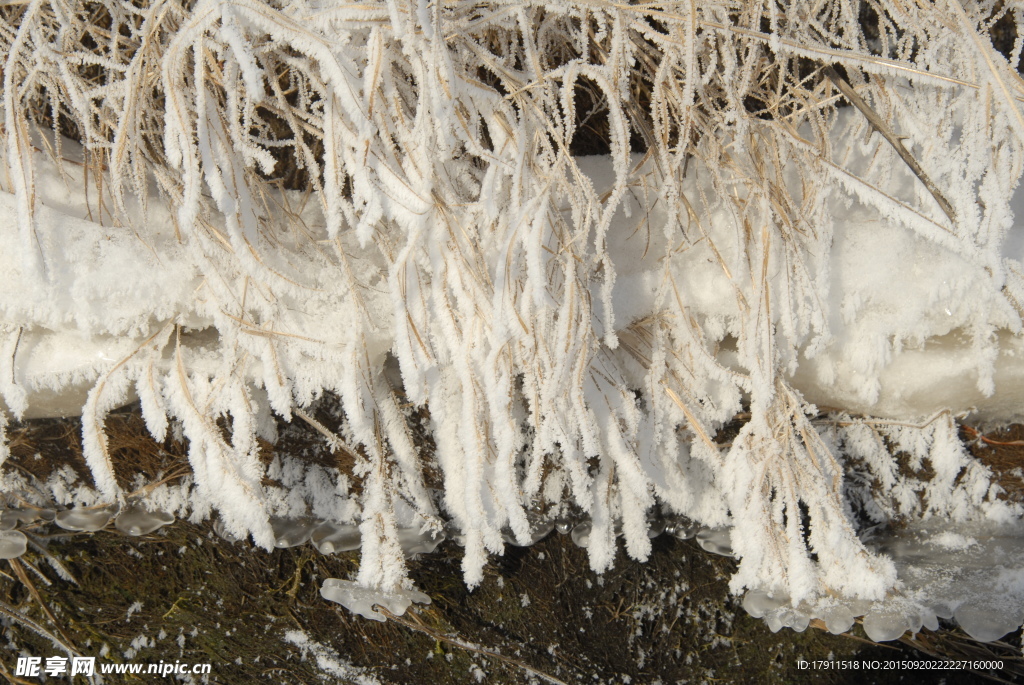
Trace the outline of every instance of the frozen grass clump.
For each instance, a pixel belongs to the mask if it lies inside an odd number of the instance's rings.
[[[157,441],[178,427],[189,442],[196,518],[217,511],[223,532],[273,548],[275,537],[258,445],[277,437],[273,416],[297,417],[328,392],[341,398],[343,435],[319,428],[352,463],[346,478],[319,489],[358,502],[362,585],[394,590],[405,578],[399,530],[439,531],[448,518],[465,539],[465,581],[478,584],[487,554],[531,536],[530,511],[577,507],[591,518],[586,542],[596,571],[611,565],[619,530],[632,557],[649,555],[648,512],[657,506],[715,529],[731,525],[731,550],[741,561],[732,589],[755,588],[799,602],[832,593],[878,600],[896,582],[895,566],[857,539],[854,503],[870,515],[1017,515],[997,502],[983,469],[954,446],[957,396],[925,412],[880,380],[902,350],[951,334],[968,353],[955,361],[981,398],[1007,398],[994,371],[1020,336],[1024,283],[1021,243],[1012,232],[1024,157],[1024,84],[1019,78],[1024,12],[1006,3],[899,4],[733,2],[631,6],[606,3],[362,3],[214,1],[131,4],[102,0],[87,8],[34,1],[0,7],[0,59],[4,65],[0,245],[10,274],[0,301],[0,345],[12,371],[0,373],[0,398],[16,419],[74,389],[81,393],[84,454],[102,497],[123,503],[103,428],[108,411],[136,397]],[[801,389],[825,387],[838,410],[886,407],[903,431],[853,421],[823,422]],[[409,406],[425,408],[440,492],[427,488],[422,437],[409,422]],[[900,473],[890,448],[895,440],[936,473],[935,488]],[[995,50],[989,33],[998,20],[1016,36],[1007,54]],[[713,439],[741,411],[750,417],[727,448]],[[849,470],[888,488],[881,498],[849,478]],[[873,231],[892,241],[879,251]]]

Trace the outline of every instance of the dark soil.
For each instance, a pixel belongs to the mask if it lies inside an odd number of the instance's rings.
[[[833,636],[821,630],[772,634],[762,622],[746,616],[726,587],[734,562],[668,536],[657,538],[651,560],[642,564],[620,556],[614,569],[600,577],[589,571],[585,552],[557,533],[531,548],[511,548],[487,567],[484,583],[471,593],[461,581],[459,548],[450,542],[410,564],[412,577],[434,602],[399,622],[373,623],[321,598],[317,589],[326,577],[349,578],[359,563],[355,553],[324,557],[308,546],[268,553],[241,542],[229,545],[206,528],[181,522],[137,540],[108,532],[41,539],[78,581],[61,580],[39,554],[28,554],[17,564],[34,566],[50,583],[30,572],[27,576],[68,640],[85,655],[98,655],[108,645],[106,661],[211,663],[214,683],[309,683],[334,681],[282,637],[286,631],[299,630],[384,683],[474,683],[531,683],[529,668],[567,683],[653,683],[657,682],[796,683],[899,682],[910,673],[800,670],[798,660],[902,660],[927,658],[904,645],[877,646],[864,639],[858,626],[852,636]],[[59,654],[46,640],[16,623],[3,630],[8,649],[4,664],[12,674],[15,652],[43,656]],[[54,631],[25,582],[8,578],[0,582],[0,599]],[[952,632],[919,636],[922,646],[961,650],[978,659],[981,647]],[[979,675],[957,670],[943,674],[947,683],[976,683]],[[931,682],[916,671],[912,682]],[[135,640],[137,654],[124,656]],[[479,646],[476,650],[456,646],[460,642]],[[139,635],[151,641],[139,648]],[[507,661],[487,655],[498,651]]]

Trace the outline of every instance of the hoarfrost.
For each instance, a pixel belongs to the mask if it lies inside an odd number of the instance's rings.
[[[125,3],[100,0],[111,21],[153,51],[113,47],[102,58],[74,40],[55,51],[52,36],[84,35],[82,15],[28,10],[11,21],[4,62],[0,254],[9,255],[0,312],[0,419],[82,414],[84,455],[95,487],[75,492],[55,481],[61,505],[125,504],[103,424],[111,409],[138,399],[150,433],[189,440],[190,484],[152,492],[152,504],[198,521],[217,513],[220,533],[270,547],[306,536],[276,523],[312,517],[359,525],[361,585],[395,592],[406,581],[404,555],[430,551],[440,540],[442,514],[465,547],[463,578],[478,585],[488,556],[544,532],[529,512],[571,505],[590,518],[571,530],[598,572],[611,566],[620,537],[634,559],[650,554],[651,510],[732,534],[728,542],[704,534],[700,543],[740,559],[732,590],[763,589],[801,606],[831,595],[877,602],[896,587],[897,565],[858,538],[851,507],[879,523],[892,518],[1015,521],[1021,508],[1000,501],[989,474],[959,443],[955,416],[1019,421],[1024,403],[1024,270],[1019,229],[1024,200],[1024,112],[1004,81],[1013,66],[993,48],[979,8],[940,3],[880,14],[877,30],[893,56],[880,59],[845,13],[805,0],[790,6],[784,35],[761,32],[761,5],[739,14],[701,3],[679,16],[538,2],[477,17],[455,3],[424,11],[392,0],[330,9],[300,0],[270,7],[239,0],[167,5],[170,21],[138,21]],[[327,393],[340,399],[344,435],[325,434],[329,449],[351,456],[351,473],[280,460],[279,486],[266,484],[259,440],[273,438],[273,415],[309,420],[306,409]],[[832,79],[796,66],[823,60],[842,66],[863,99],[909,146],[924,173],[912,171],[859,111],[837,107]],[[569,154],[578,126],[577,83],[586,77],[607,107],[609,155],[581,158]],[[405,407],[426,406],[442,490],[429,490]],[[308,176],[309,197],[266,182],[284,145]],[[41,129],[32,116],[56,108],[82,133],[78,144]],[[637,74],[652,84],[649,110],[629,98]],[[741,412],[750,418],[727,447],[714,439]],[[765,614],[776,625],[805,626],[800,615]],[[95,65],[102,80],[65,67],[69,62]],[[117,527],[142,531],[156,519],[133,524],[123,510]],[[750,102],[774,103],[772,116],[752,116]],[[908,454],[910,475],[902,472],[889,446]],[[649,152],[630,156],[637,135]],[[821,106],[805,106],[810,87]]]

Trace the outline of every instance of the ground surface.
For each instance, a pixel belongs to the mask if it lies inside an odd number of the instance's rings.
[[[41,563],[38,567],[53,583],[32,582],[67,637],[86,655],[98,654],[103,644],[111,646],[106,660],[153,663],[163,660],[213,664],[211,683],[312,683],[333,680],[282,635],[297,629],[384,683],[526,683],[531,674],[513,660],[566,683],[783,682],[792,683],[931,682],[920,673],[812,672],[798,669],[798,659],[914,659],[922,656],[903,646],[875,646],[856,636],[832,636],[820,630],[772,634],[761,622],[748,617],[726,593],[732,561],[703,553],[694,544],[661,537],[647,565],[621,557],[614,570],[599,578],[588,570],[584,552],[557,534],[530,549],[514,549],[488,567],[485,583],[472,593],[460,581],[458,548],[450,543],[411,564],[413,577],[434,603],[406,617],[408,624],[370,622],[320,598],[317,585],[326,577],[348,577],[358,562],[354,553],[325,558],[310,547],[266,553],[243,543],[227,544],[203,528],[180,522],[142,540],[105,532],[50,541],[50,550],[65,562],[79,584],[60,580]],[[24,609],[44,625],[48,624],[24,582],[5,580],[1,591],[4,602]],[[30,655],[55,653],[45,640],[16,625],[4,634]],[[499,650],[511,662],[458,646],[447,639],[477,644],[483,650]],[[976,673],[946,673],[946,683],[977,683]],[[951,634],[942,637],[978,656],[980,648]],[[941,636],[927,635],[923,639],[934,643]]]
[[[128,538],[110,529],[93,534],[69,534],[50,527],[36,530],[38,539],[75,579],[64,579],[37,549],[0,570],[0,600],[90,656],[104,654],[107,661],[156,663],[162,660],[212,664],[211,683],[287,683],[354,682],[371,677],[382,683],[544,683],[543,675],[565,683],[855,683],[926,682],[971,683],[990,675],[1009,681],[1022,672],[1019,632],[1002,645],[978,645],[951,628],[885,647],[868,642],[858,625],[850,636],[834,636],[813,627],[800,634],[787,630],[773,635],[761,621],[750,618],[727,592],[735,561],[703,552],[692,542],[661,535],[647,564],[628,559],[622,551],[613,570],[600,577],[589,570],[586,553],[557,532],[531,548],[511,547],[487,566],[484,584],[470,592],[461,580],[461,548],[448,541],[431,554],[409,561],[411,576],[433,602],[397,622],[373,623],[321,598],[318,590],[325,577],[351,578],[358,564],[358,553],[323,556],[310,546],[266,552],[243,541],[231,544],[214,535],[210,526],[178,522],[146,537]],[[138,415],[129,411],[112,416],[107,426],[121,479],[182,472],[184,446],[170,441],[158,446],[145,436]],[[76,421],[42,423],[13,431],[14,456],[7,467],[42,476],[58,463],[70,463],[85,474],[76,445]],[[895,671],[811,671],[798,668],[797,661],[856,659],[901,660],[928,658],[909,643],[926,652],[960,658],[1003,657],[1006,668],[998,673]],[[4,619],[0,676],[14,682],[35,682],[14,677],[15,653],[48,656],[60,653],[22,622]],[[1013,469],[1021,462],[1020,429],[1002,434],[966,434],[979,456],[1004,465],[1006,486],[1014,493]],[[327,650],[328,660],[352,665],[347,677],[327,674],[312,652],[284,639],[288,631],[300,631]],[[286,432],[276,448],[300,449],[312,434]],[[141,682],[121,675],[107,682]]]

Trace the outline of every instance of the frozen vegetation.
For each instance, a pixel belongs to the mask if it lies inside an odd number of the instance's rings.
[[[862,614],[871,636],[885,640],[950,613],[982,640],[1018,626],[1023,617],[993,605],[994,591],[1020,593],[1020,507],[1008,503],[958,438],[958,418],[998,423],[1024,420],[1024,191],[1024,85],[1017,71],[1024,42],[1024,11],[1007,3],[877,3],[862,17],[855,2],[730,2],[626,6],[607,3],[333,3],[200,0],[197,4],[100,2],[103,30],[85,13],[34,1],[0,7],[3,106],[0,247],[7,271],[0,299],[0,426],[11,420],[81,413],[90,487],[55,478],[49,485],[63,528],[91,531],[120,504],[115,526],[135,535],[181,516],[197,521],[216,515],[220,533],[271,548],[313,542],[321,551],[362,550],[356,585],[332,578],[321,592],[362,612],[420,600],[406,578],[403,555],[430,552],[447,534],[464,544],[464,581],[477,585],[488,555],[548,533],[564,515],[586,519],[572,530],[597,572],[609,568],[619,542],[638,560],[649,554],[652,519],[671,517],[706,549],[740,559],[731,587],[773,626],[803,627],[816,616],[838,631]],[[106,413],[136,399],[154,438],[177,431],[189,440],[190,474],[178,484],[118,484],[103,428]],[[346,472],[284,459],[261,462],[259,440],[275,441],[275,416],[312,422],[355,466]],[[305,410],[327,393],[340,399],[340,435],[317,423]],[[916,536],[871,541],[863,528],[906,520]],[[997,18],[1016,28],[1009,56],[994,49],[990,32]],[[952,570],[972,592],[958,598],[934,564]],[[594,130],[607,146],[599,156],[574,153]],[[409,420],[409,407],[425,407],[430,419],[420,431]],[[0,554],[12,554],[25,536],[5,531]],[[739,416],[743,425],[728,445],[714,438]],[[298,190],[280,180],[287,165],[303,180]],[[441,482],[425,480],[427,459]]]

